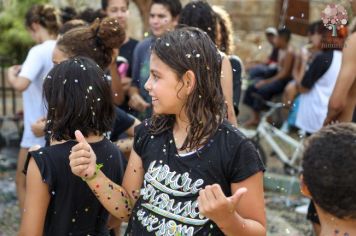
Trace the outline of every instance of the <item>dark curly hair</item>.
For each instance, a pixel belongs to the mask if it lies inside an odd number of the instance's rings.
[[[39,24],[46,29],[49,33],[53,35],[57,35],[61,23],[60,20],[60,15],[58,9],[50,5],[46,4],[36,4],[31,7],[27,12],[25,16],[25,25],[27,28],[31,28],[33,23],[37,23]]]
[[[64,140],[75,139],[74,130],[80,130],[85,137],[91,134],[100,135],[107,131],[111,130],[114,117],[114,106],[112,100],[111,91],[109,83],[105,77],[102,69],[91,59],[82,57],[68,59],[57,65],[51,70],[45,79],[43,85],[44,97],[47,102],[47,107],[48,111],[47,118],[46,132],[50,133],[52,140]]]
[[[216,15],[217,19],[217,23],[219,26],[220,32],[217,32],[217,34],[220,34],[220,42],[215,42],[218,44],[219,50],[223,52],[228,55],[232,55],[234,48],[233,35],[233,31],[231,19],[227,11],[221,7],[219,6],[214,6],[212,7]]]
[[[208,34],[213,42],[216,44],[217,24],[217,19],[216,14],[213,10],[211,6],[205,1],[197,0],[199,1],[193,1],[188,3],[183,9],[180,15],[179,24],[198,28],[202,30]]]
[[[356,190],[355,186],[356,180],[356,124],[350,123],[342,123],[340,124],[332,125],[324,128],[310,137],[307,141],[302,165],[304,182],[310,191],[313,201],[325,211],[332,215],[341,219],[349,218],[356,219]]]
[[[74,19],[69,21],[68,21],[62,25],[62,27],[60,28],[58,33],[60,36],[73,29],[79,27],[88,26],[88,23],[83,20],[79,19]]]
[[[70,57],[83,56],[88,57],[92,59],[103,69],[107,68],[112,61],[113,49],[121,46],[124,41],[125,37],[125,33],[124,29],[120,26],[118,20],[114,18],[107,17],[102,20],[98,19],[89,27],[81,27],[75,28],[67,32],[61,37],[58,39],[57,44],[58,49],[60,50]]]
[[[167,33],[155,41],[152,47],[152,52],[174,71],[180,80],[186,72],[190,70],[196,75],[196,84],[193,92],[188,97],[184,108],[190,123],[189,129],[187,137],[180,150],[193,150],[207,143],[211,135],[214,134],[218,127],[226,116],[226,112],[223,93],[220,82],[221,66],[222,59],[220,54],[216,47],[208,35],[198,28],[188,27],[184,27]],[[153,115],[150,130],[154,135],[172,129],[176,118],[172,115]]]
[[[64,24],[69,21],[73,20],[77,18],[77,12],[75,8],[69,6],[65,6],[67,7],[64,7],[60,9],[61,13],[60,13],[62,24]]]
[[[107,16],[106,15],[101,9],[97,9],[95,10],[89,7],[87,8],[86,8],[82,11],[79,13],[78,18],[79,19],[83,20],[88,23],[90,24],[94,22],[97,18],[102,19]]]

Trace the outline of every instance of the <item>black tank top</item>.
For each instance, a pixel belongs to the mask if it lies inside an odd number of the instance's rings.
[[[40,171],[43,180],[49,187],[49,192],[51,197],[46,216],[43,235],[54,236],[60,236],[69,235],[73,236],[92,235],[109,235],[106,225],[108,216],[108,212],[104,208],[97,199],[88,186],[81,178],[72,174],[69,164],[69,157],[71,148],[77,143],[74,141],[67,141],[67,142],[39,149],[39,150],[29,153],[25,166],[24,172],[26,172],[30,158],[33,157]],[[121,184],[124,171],[123,157],[117,147],[107,139],[105,137],[104,140],[90,144],[97,156],[97,164],[101,163],[104,165],[101,170],[110,179],[116,183]]]

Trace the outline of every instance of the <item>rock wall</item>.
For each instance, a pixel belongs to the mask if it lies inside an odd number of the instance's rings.
[[[232,19],[234,29],[235,53],[238,55],[245,61],[265,58],[270,53],[270,47],[266,41],[264,35],[264,29],[270,26],[276,26],[279,16],[279,5],[281,0],[208,0],[209,3],[213,5],[219,5],[225,8],[229,13]],[[309,19],[310,22],[320,20],[321,11],[325,8],[327,4],[334,3],[341,4],[349,9],[349,0],[310,0]],[[130,3],[130,10],[131,16],[129,22],[130,27],[129,32],[131,36],[138,39],[142,39],[144,34],[143,30],[143,26],[139,12],[135,3]],[[89,6],[96,8],[100,7],[100,1],[98,0],[89,1],[85,0],[51,0],[56,6],[72,5],[77,7],[80,9]],[[292,43],[295,47],[298,47],[306,42],[306,38],[293,34]],[[181,0],[183,6],[191,0]],[[349,15],[351,15],[351,11],[349,11]]]

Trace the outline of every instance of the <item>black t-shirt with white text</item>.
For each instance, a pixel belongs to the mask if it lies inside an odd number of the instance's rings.
[[[150,134],[149,129],[150,120],[146,120],[135,129],[134,151],[141,157],[145,174],[140,196],[135,205],[129,223],[126,235],[180,235],[184,236],[195,235],[224,235],[215,223],[199,214],[197,199],[199,195],[199,190],[203,189],[206,185],[219,184],[226,196],[231,196],[231,183],[240,182],[265,169],[254,146],[244,135],[226,121],[221,124],[215,134],[211,136],[207,144],[196,152],[183,156],[177,152],[172,131],[167,131],[157,135]]]

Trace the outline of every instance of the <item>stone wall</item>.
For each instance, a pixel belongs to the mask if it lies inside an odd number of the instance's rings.
[[[264,29],[270,26],[276,26],[279,15],[278,9],[281,0],[208,0],[209,3],[213,5],[219,5],[225,8],[229,13],[232,19],[234,30],[235,54],[239,55],[244,61],[246,61],[265,58],[270,53],[270,46],[266,41],[264,35]],[[327,4],[334,3],[341,4],[346,7],[349,7],[349,0],[310,0],[309,19],[310,22],[320,20],[321,11],[325,8]],[[133,2],[130,6],[130,10],[131,16],[129,20],[130,30],[129,28],[129,33],[133,38],[142,39],[144,34],[143,30],[143,26],[139,12],[135,4]],[[81,8],[89,6],[95,8],[100,7],[100,1],[98,0],[89,1],[85,0],[52,0],[53,3],[58,6],[63,6],[69,3],[71,5]],[[293,35],[292,40],[292,44],[296,47],[298,47],[306,42],[306,38],[297,35]],[[192,0],[181,0],[183,5],[184,5]]]

